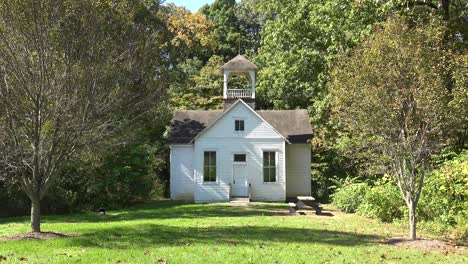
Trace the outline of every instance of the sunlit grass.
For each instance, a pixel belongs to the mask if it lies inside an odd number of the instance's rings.
[[[81,234],[77,237],[62,238],[37,241],[0,241],[0,263],[14,262],[47,263],[159,263],[248,263],[382,263],[463,263],[468,259],[460,253],[428,252],[414,249],[407,249],[381,244],[383,240],[389,237],[406,235],[406,230],[391,224],[385,224],[352,214],[342,214],[325,205],[325,209],[332,209],[333,216],[290,216],[274,213],[287,210],[286,204],[270,204],[264,203],[252,204],[248,207],[236,207],[225,204],[196,205],[165,201],[150,203],[126,210],[113,211],[102,217],[94,213],[60,216],[44,216],[42,230],[75,234]],[[9,235],[29,231],[28,217],[20,218],[0,219],[0,236]]]

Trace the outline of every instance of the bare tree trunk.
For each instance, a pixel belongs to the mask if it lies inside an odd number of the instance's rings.
[[[31,228],[32,232],[41,232],[40,225],[40,199],[36,198],[31,198]]]
[[[415,240],[416,238],[416,207],[414,203],[414,201],[409,201],[408,208],[409,206],[409,215],[410,237],[411,240]]]

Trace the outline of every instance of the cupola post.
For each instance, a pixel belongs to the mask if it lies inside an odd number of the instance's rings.
[[[257,69],[256,65],[249,61],[242,55],[239,55],[234,58],[222,66],[221,68],[223,72],[224,79],[223,86],[223,106],[224,110],[228,109],[233,103],[239,99],[241,99],[249,105],[253,109],[255,109],[255,74]],[[239,88],[235,88],[229,87],[229,82],[231,78],[236,75],[243,75],[248,77],[250,81],[250,88],[246,87]]]

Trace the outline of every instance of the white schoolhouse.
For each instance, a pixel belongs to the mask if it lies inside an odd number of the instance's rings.
[[[190,200],[200,203],[229,201],[234,198],[245,197],[252,201],[285,201],[287,197],[311,194],[310,170],[311,152],[308,142],[313,136],[308,114],[306,110],[255,110],[255,75],[257,67],[243,56],[239,55],[221,67],[224,74],[224,110],[179,110],[174,112],[168,136],[168,142],[170,146],[170,195],[173,200]],[[243,74],[248,76],[251,83],[249,89],[232,89],[228,87],[230,77]]]

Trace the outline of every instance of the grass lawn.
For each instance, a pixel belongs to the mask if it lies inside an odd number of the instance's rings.
[[[406,236],[406,230],[391,224],[386,224],[352,214],[345,214],[334,210],[329,206],[325,206],[325,210],[331,210],[334,216],[298,216],[273,215],[271,211],[284,210],[288,207],[284,204],[255,203],[247,207],[236,207],[225,204],[196,205],[163,201],[138,206],[131,209],[108,212],[105,217],[94,214],[83,214],[59,216],[44,216],[42,230],[49,231],[80,234],[81,236],[43,240],[0,241],[0,263],[16,262],[21,263],[267,263],[467,263],[468,258],[464,252],[454,252],[425,251],[380,244],[387,237]],[[0,236],[4,236],[29,231],[28,218],[0,218]]]

